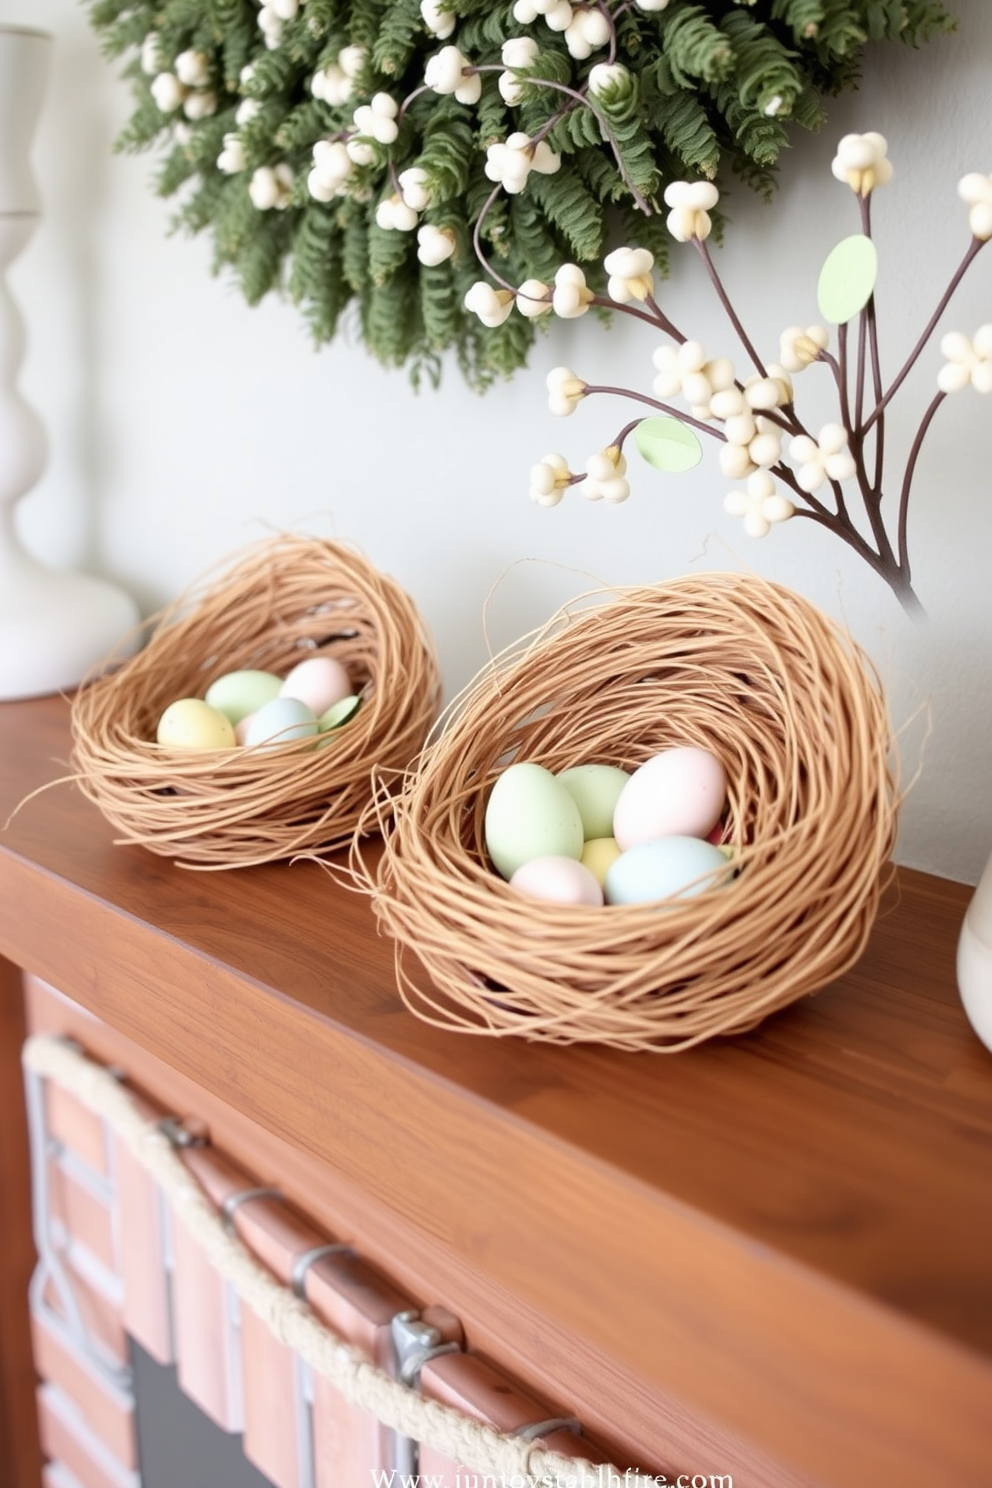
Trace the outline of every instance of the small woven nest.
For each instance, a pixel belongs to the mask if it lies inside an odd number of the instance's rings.
[[[433,647],[410,596],[353,549],[336,541],[282,535],[254,544],[202,579],[149,622],[153,629],[147,645],[117,669],[96,677],[78,690],[72,705],[73,765],[80,787],[121,834],[119,842],[138,844],[187,868],[224,869],[263,863],[348,845],[373,795],[373,768],[379,781],[406,770],[423,744],[439,709],[440,683]],[[320,749],[307,739],[259,747],[189,752],[165,747],[154,741],[160,715],[174,699],[203,695],[214,679],[233,670],[260,669],[284,675],[298,662],[313,654],[331,655],[344,664],[362,701],[357,713]]]
[[[445,1029],[566,1044],[595,1043],[626,1050],[675,1051],[752,1028],[770,1013],[825,985],[858,960],[874,920],[895,836],[896,790],[890,763],[893,742],[881,689],[871,663],[835,624],[797,594],[754,577],[711,573],[652,587],[589,595],[562,610],[542,631],[494,660],[446,711],[436,735],[388,803],[375,806],[384,837],[384,855],[374,865],[356,842],[352,859],[383,927],[396,941],[397,976],[403,1001],[421,1019]],[[512,890],[487,863],[483,831],[489,789],[509,763],[532,760],[555,772],[587,762],[633,767],[675,744],[699,746],[720,756],[730,781],[727,821],[739,871],[731,883],[667,905],[584,908],[544,903]],[[418,957],[428,977],[411,973],[410,953]]]

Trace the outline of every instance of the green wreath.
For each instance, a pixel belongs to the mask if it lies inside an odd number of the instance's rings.
[[[868,42],[896,38],[915,45],[956,25],[938,0],[514,0],[92,0],[90,17],[110,56],[126,55],[137,106],[117,145],[129,151],[164,145],[156,189],[164,197],[181,194],[176,225],[193,232],[212,230],[215,271],[231,265],[249,304],[281,289],[300,307],[318,344],[332,339],[348,307],[356,308],[361,338],[379,361],[438,379],[441,352],[453,347],[468,382],[480,389],[524,364],[538,325],[535,300],[511,296],[526,280],[544,290],[564,267],[585,265],[598,300],[608,244],[635,240],[665,272],[669,236],[661,194],[673,180],[718,178],[728,170],[767,198],[791,128],[815,129],[824,121],[824,98],[856,85]]]

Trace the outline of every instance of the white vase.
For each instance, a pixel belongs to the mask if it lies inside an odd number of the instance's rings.
[[[957,953],[957,981],[964,1009],[975,1032],[988,1049],[992,1052],[992,857],[990,857],[967,910],[960,934]]]
[[[23,321],[5,283],[6,269],[25,248],[39,220],[41,203],[30,165],[31,143],[43,99],[52,48],[51,35],[24,27],[0,26],[0,699],[7,700],[47,694],[73,687],[135,628],[140,618],[133,600],[111,584],[89,576],[47,568],[27,553],[18,537],[14,517],[16,503],[36,484],[45,467],[46,443],[43,427],[18,390],[17,381],[25,347]]]

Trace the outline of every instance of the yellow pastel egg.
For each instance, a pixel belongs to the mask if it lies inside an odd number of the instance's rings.
[[[156,737],[158,743],[176,750],[213,750],[234,748],[236,743],[233,725],[225,715],[200,698],[183,698],[172,703],[166,708],[159,721]]]
[[[591,839],[585,842],[580,861],[592,874],[602,888],[607,872],[612,864],[620,854],[620,849],[616,841],[612,836]]]

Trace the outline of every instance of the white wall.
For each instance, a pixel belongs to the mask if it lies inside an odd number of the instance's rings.
[[[528,467],[547,451],[562,450],[576,468],[618,430],[631,405],[591,398],[566,422],[546,410],[544,373],[563,361],[588,379],[650,389],[653,336],[637,324],[557,323],[536,349],[529,370],[480,399],[447,367],[441,392],[412,393],[405,372],[385,373],[360,346],[340,343],[315,353],[297,312],[274,300],[250,311],[231,282],[209,275],[209,242],[168,236],[170,206],[151,195],[152,158],[114,156],[111,144],[129,114],[129,91],[100,53],[79,0],[0,0],[0,20],[46,27],[56,35],[55,63],[34,157],[46,206],[43,226],[9,277],[31,335],[21,386],[47,424],[53,446],[47,475],[18,512],[25,541],[39,557],[115,577],[150,612],[216,559],[274,526],[352,538],[412,592],[436,634],[449,694],[462,686],[485,660],[484,605],[494,648],[543,622],[564,599],[600,584],[645,583],[696,570],[747,565],[802,592],[846,623],[883,670],[896,723],[905,724],[904,772],[923,767],[903,810],[897,856],[903,863],[974,882],[992,848],[992,531],[987,430],[992,404],[968,389],[941,408],[919,469],[910,525],[916,583],[930,619],[912,624],[884,586],[837,541],[807,522],[792,522],[756,544],[721,510],[726,484],[709,453],[693,476],[665,479],[633,458],[633,496],[619,508],[572,497],[552,511],[527,500]],[[888,137],[897,177],[875,200],[875,224],[882,264],[878,295],[883,362],[890,376],[915,340],[969,239],[955,185],[964,172],[992,170],[992,7],[984,0],[949,0],[961,30],[918,51],[890,45],[870,55],[861,91],[836,102],[822,136],[797,138],[772,210],[738,190],[721,271],[757,343],[773,356],[782,326],[815,321],[818,265],[835,240],[858,227],[853,197],[830,176],[829,164],[841,133],[877,129]],[[689,248],[662,296],[674,319],[715,352],[730,343]],[[893,406],[887,438],[891,454],[904,457],[941,361],[935,345]],[[980,258],[945,322],[970,334],[992,315],[992,248]],[[813,380],[800,384],[800,407],[810,412]]]

